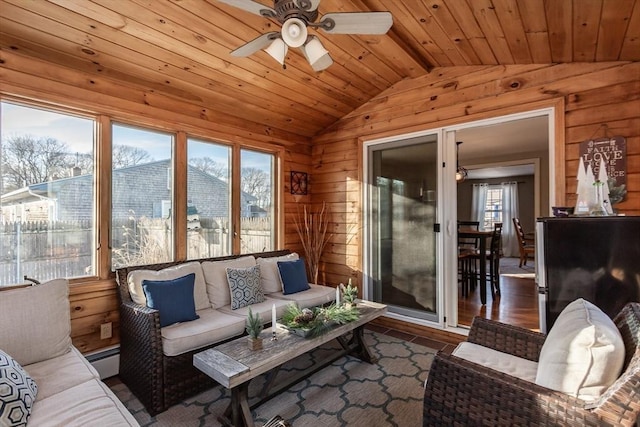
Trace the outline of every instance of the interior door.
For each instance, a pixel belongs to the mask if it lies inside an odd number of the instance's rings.
[[[368,190],[367,199],[368,224],[370,240],[368,259],[369,297],[375,301],[386,304],[389,312],[438,322],[437,249],[437,220],[438,156],[437,133],[404,140],[370,145],[367,149]]]

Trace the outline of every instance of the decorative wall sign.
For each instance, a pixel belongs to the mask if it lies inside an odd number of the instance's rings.
[[[306,172],[291,171],[290,176],[290,193],[294,195],[307,195],[308,181],[308,176]]]
[[[626,139],[621,136],[615,136],[590,140],[580,143],[580,156],[584,163],[585,167],[591,166],[594,177],[600,176],[600,167],[604,164],[607,177],[608,175],[609,198],[612,204],[621,202],[626,196],[626,184],[627,180],[626,171]]]

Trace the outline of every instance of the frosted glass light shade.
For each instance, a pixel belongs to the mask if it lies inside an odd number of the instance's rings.
[[[302,47],[303,52],[306,58],[314,70],[315,71],[321,71],[329,67],[333,62],[332,58],[330,57],[329,52],[325,49],[320,41],[316,36],[312,36],[308,42]]]
[[[303,45],[307,39],[308,34],[305,22],[298,18],[290,18],[283,24],[281,33],[283,41],[290,47],[299,47]]]
[[[281,38],[277,38],[264,50],[277,61],[284,66],[285,59],[288,49],[287,45]]]

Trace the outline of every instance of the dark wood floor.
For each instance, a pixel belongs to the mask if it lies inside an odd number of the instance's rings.
[[[513,268],[514,259],[504,259],[505,269],[516,274],[501,274],[500,281],[501,295],[493,301],[489,292],[488,292],[486,305],[482,307],[478,290],[470,292],[469,296],[465,298],[459,292],[458,301],[458,322],[460,326],[470,326],[473,316],[479,316],[534,330],[539,330],[538,297],[537,288],[534,278],[519,278],[517,262]],[[522,270],[523,275],[532,272],[532,268]]]

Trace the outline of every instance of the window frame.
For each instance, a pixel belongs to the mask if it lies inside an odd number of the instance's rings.
[[[187,213],[187,138],[193,138],[205,142],[227,145],[232,148],[232,209],[231,218],[235,228],[239,228],[241,212],[240,199],[240,153],[242,149],[263,152],[274,156],[273,175],[273,202],[274,228],[273,232],[274,250],[281,248],[284,241],[283,188],[283,160],[286,148],[266,142],[244,141],[215,136],[215,131],[199,128],[189,125],[184,126],[158,118],[154,119],[141,116],[132,117],[128,114],[105,114],[86,108],[81,108],[49,102],[43,99],[35,100],[13,95],[0,94],[0,101],[16,104],[24,107],[42,109],[53,112],[94,120],[94,185],[95,221],[96,263],[94,275],[74,278],[69,281],[74,285],[88,286],[98,281],[116,278],[111,263],[112,146],[112,124],[118,124],[158,132],[169,133],[174,136],[172,151],[173,165],[172,169],[174,186],[172,194],[172,200],[175,212],[172,225],[173,235],[173,261],[186,260],[187,242],[187,227],[176,227],[176,224],[186,223]],[[240,254],[240,235],[235,233],[232,244],[232,254]]]

